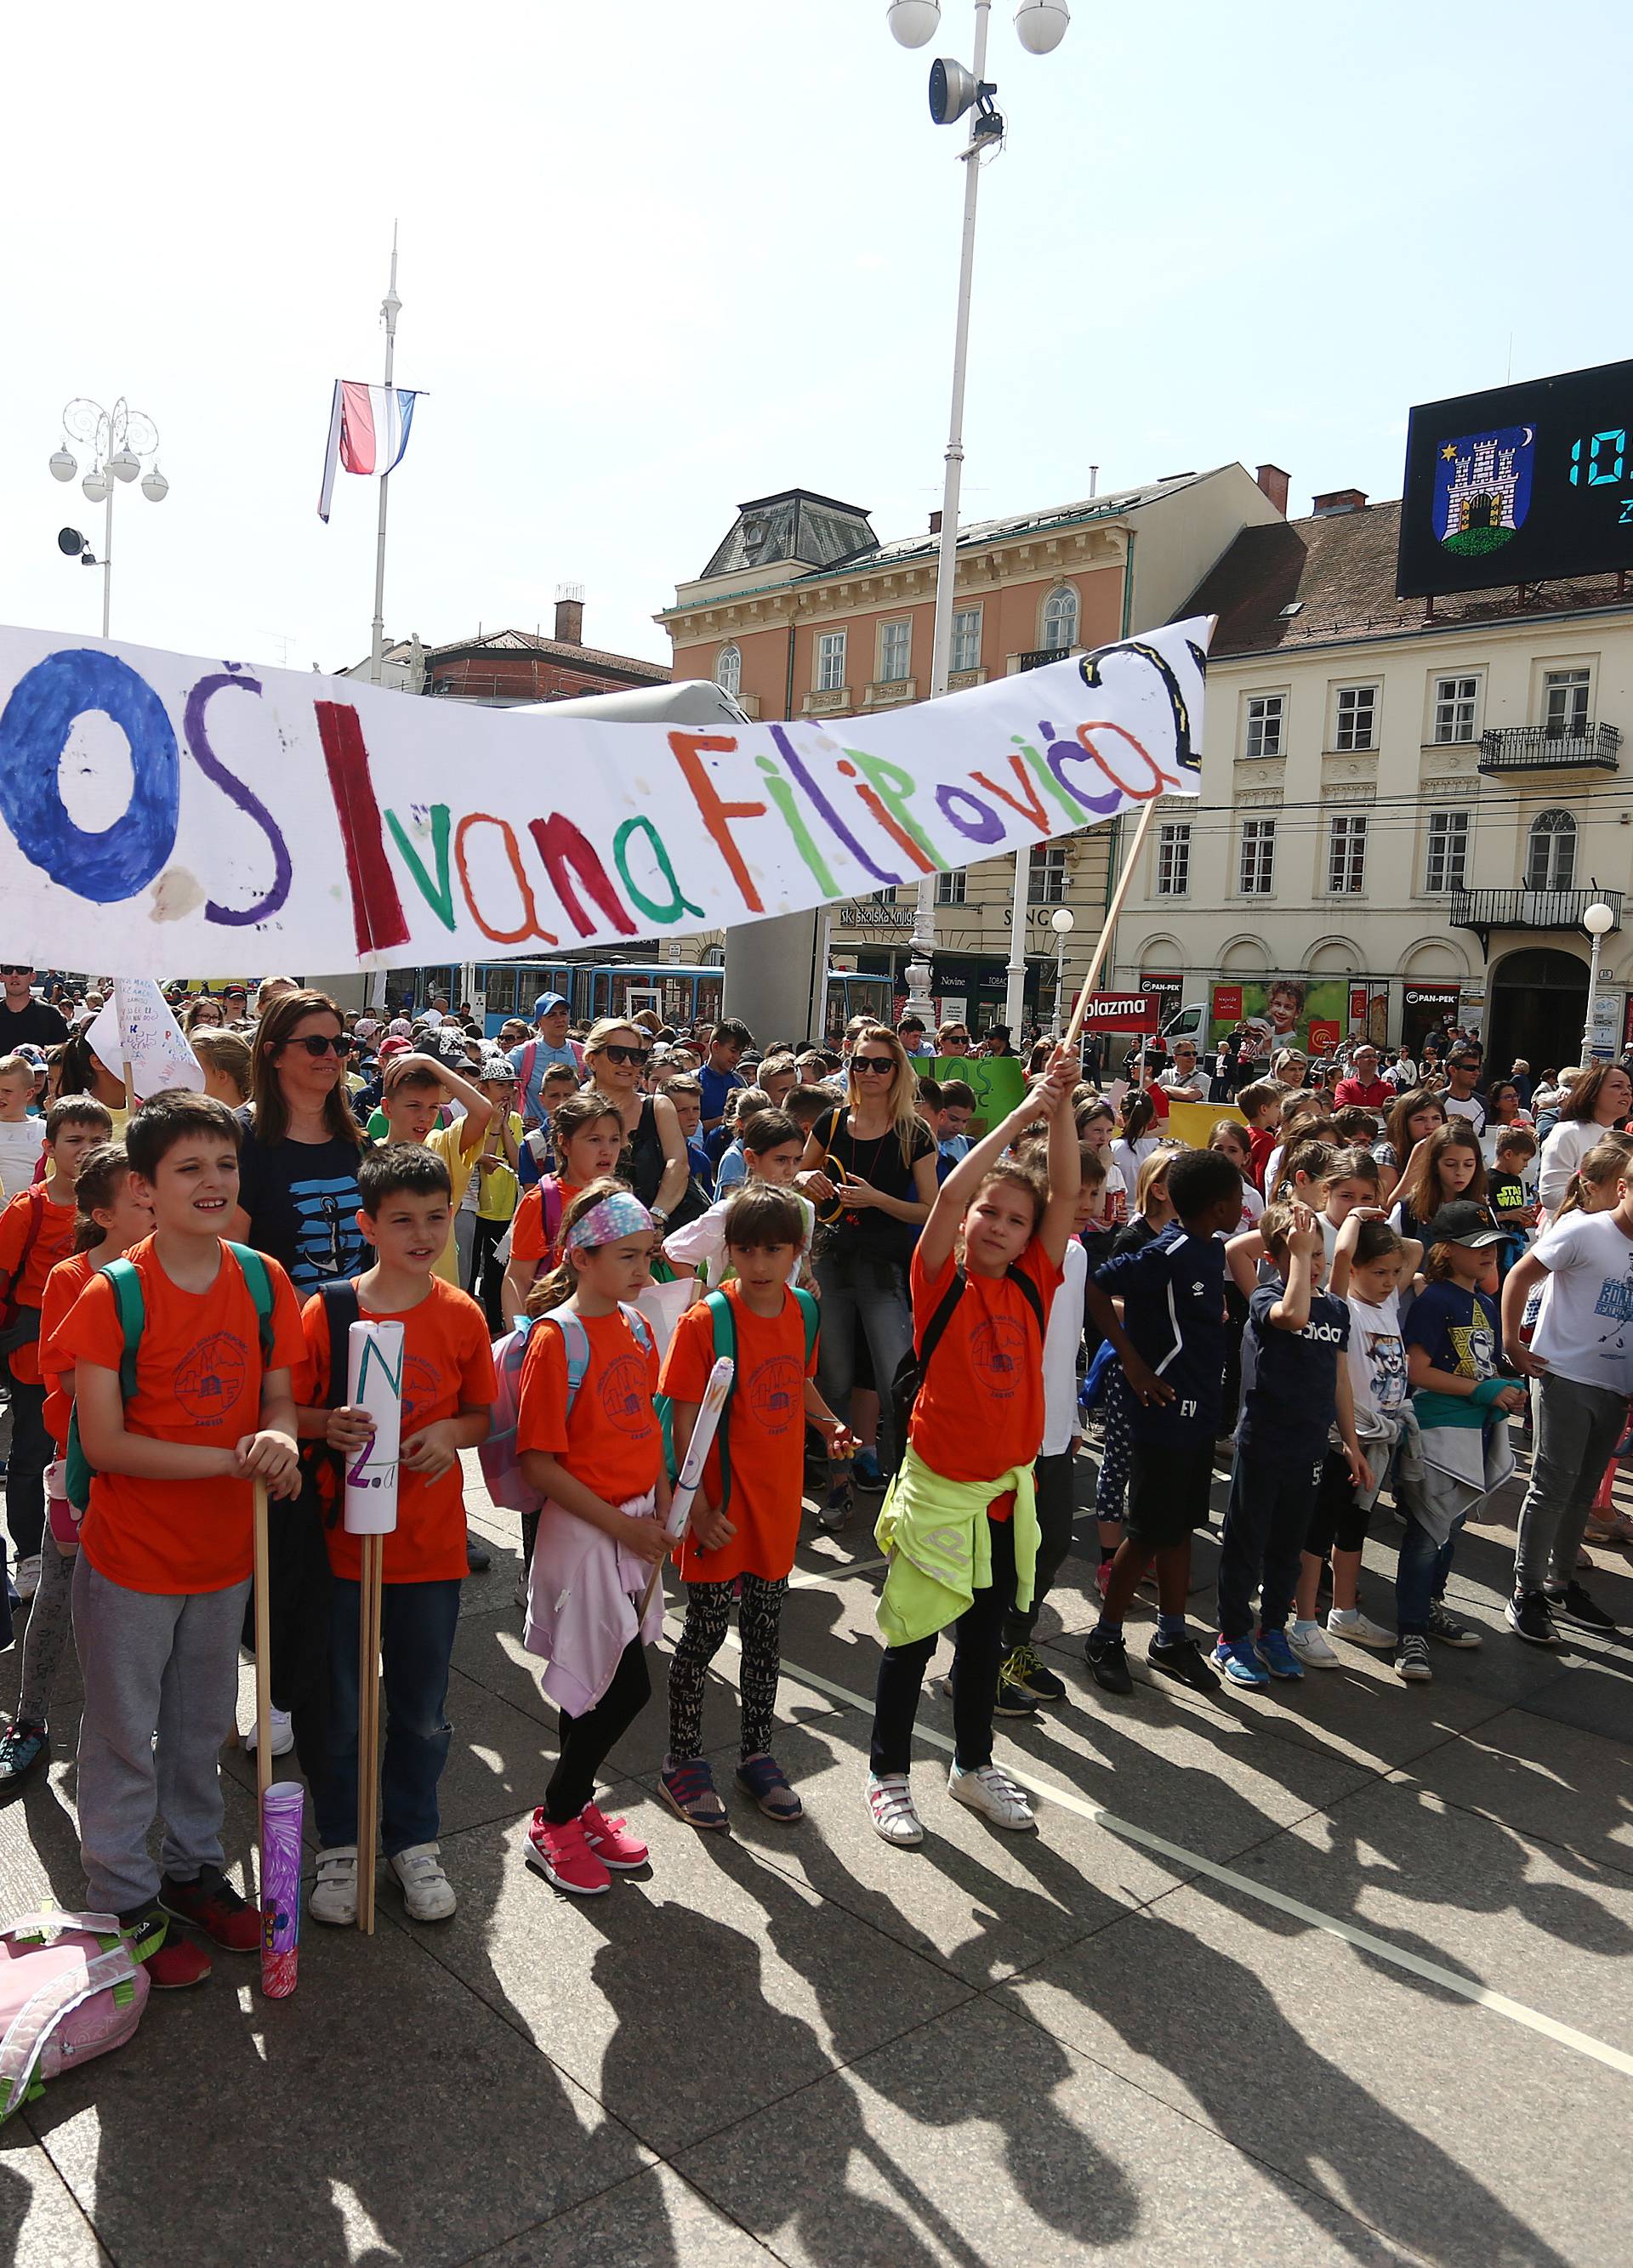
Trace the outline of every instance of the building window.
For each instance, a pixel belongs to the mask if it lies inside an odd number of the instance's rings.
[[[1275,828],[1275,819],[1246,819],[1242,822],[1239,888],[1242,895],[1269,895],[1273,889]]]
[[[1270,695],[1260,696],[1250,696],[1247,703],[1246,755],[1250,758],[1277,757],[1282,754],[1285,711],[1285,696]]]
[[[1425,891],[1434,894],[1460,890],[1466,887],[1469,836],[1469,814],[1463,811],[1433,811],[1429,815],[1425,877]]]
[[[1584,733],[1588,724],[1589,673],[1585,668],[1548,672],[1544,678],[1545,703],[1544,729],[1550,737],[1563,738]]]
[[[937,875],[935,889],[935,902],[940,905],[964,905],[966,902],[967,870],[958,869]]]
[[[883,622],[880,630],[879,679],[881,682],[896,682],[905,680],[910,673],[911,625],[909,620]]]
[[[1341,814],[1332,818],[1329,839],[1328,890],[1334,895],[1353,895],[1363,892],[1367,826],[1367,819],[1363,815]]]
[[[1341,688],[1338,690],[1334,747],[1341,752],[1372,750],[1376,746],[1377,685]]]
[[[1049,595],[1043,610],[1043,650],[1053,652],[1067,652],[1076,644],[1080,602],[1075,591],[1071,585],[1062,585]]]
[[[1030,901],[1034,903],[1058,903],[1065,899],[1067,893],[1066,847],[1063,842],[1033,846],[1030,855]]]
[[[1529,836],[1526,887],[1532,891],[1564,891],[1573,887],[1577,834],[1576,821],[1569,812],[1556,809],[1542,812],[1532,824]]]
[[[979,668],[982,632],[982,608],[977,608],[956,609],[953,615],[950,670],[955,673],[971,672]]]
[[[1448,676],[1437,679],[1435,688],[1434,740],[1437,744],[1473,742],[1474,736],[1478,682],[1474,676]]]
[[[1162,825],[1159,830],[1157,855],[1156,895],[1176,896],[1188,895],[1191,827],[1188,822],[1171,822]]]
[[[817,643],[817,670],[816,690],[821,691],[844,690],[846,680],[847,633],[843,630],[820,633]]]
[[[714,681],[720,688],[734,698],[739,697],[741,693],[742,659],[740,648],[733,643],[723,647],[717,656],[714,670]]]

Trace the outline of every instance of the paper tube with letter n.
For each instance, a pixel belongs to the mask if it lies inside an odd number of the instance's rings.
[[[360,1559],[358,1784],[358,1927],[373,1934],[379,1815],[379,1700],[384,1538],[396,1525],[404,1327],[397,1322],[358,1322],[351,1324],[347,1351],[348,1403],[366,1410],[373,1425],[368,1447],[344,1462],[344,1514],[345,1531],[358,1537]]]

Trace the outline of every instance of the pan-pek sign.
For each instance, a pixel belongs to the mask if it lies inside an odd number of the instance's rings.
[[[428,701],[336,680],[0,629],[0,951],[42,965],[92,966],[147,977],[230,963],[368,969],[685,934],[853,900],[1075,831],[1164,795],[1198,792],[1207,621],[1193,621],[880,718],[701,731],[514,714]]]

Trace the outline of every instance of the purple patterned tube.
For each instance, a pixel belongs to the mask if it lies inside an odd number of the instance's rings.
[[[301,1894],[301,1844],[305,1790],[299,1781],[280,1781],[270,1786],[262,1800],[261,1822],[262,1990],[268,1998],[289,1997],[296,1988]]]

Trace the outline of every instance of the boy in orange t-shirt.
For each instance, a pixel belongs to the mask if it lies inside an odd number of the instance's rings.
[[[219,1948],[248,1955],[261,1945],[261,1918],[224,1877],[218,1754],[234,1721],[239,1640],[253,1572],[253,1481],[284,1499],[300,1487],[291,1375],[306,1353],[293,1290],[277,1263],[262,1260],[272,1293],[268,1356],[250,1281],[218,1232],[238,1204],[240,1123],[223,1104],[201,1094],[174,1090],[153,1098],[130,1118],[125,1136],[131,1187],[151,1204],[155,1230],[125,1256],[140,1280],[144,1309],[132,1398],[122,1399],[120,1373],[126,1343],[112,1282],[94,1276],[55,1337],[54,1352],[73,1368],[80,1440],[93,1473],[73,1579],[73,1617],[85,1691],[78,1761],[78,1803],[89,1904],[147,1936],[170,1914],[195,1924]],[[210,1973],[208,1959],[186,1944],[161,1948],[154,1982],[193,1984]],[[161,1879],[146,1847],[156,1808],[165,1821]]]
[[[815,1388],[816,1344],[808,1354],[804,1311],[789,1282],[802,1254],[807,1206],[792,1190],[755,1180],[733,1197],[724,1213],[724,1247],[735,1276],[717,1295],[731,1301],[737,1372],[726,1412],[731,1488],[723,1507],[720,1443],[712,1448],[688,1528],[676,1555],[687,1587],[687,1619],[669,1667],[669,1746],[660,1779],[665,1797],[680,1816],[698,1828],[723,1828],[727,1816],[702,1748],[702,1710],[707,1668],[726,1635],[734,1590],[740,1581],[742,1743],[736,1783],[772,1820],[791,1824],[803,1808],[769,1750],[780,1663],[780,1620],[802,1513],[803,1438],[807,1418],[829,1437],[830,1456],[842,1453],[851,1439]],[[678,1323],[664,1362],[660,1388],[672,1398],[676,1457],[683,1460],[714,1359],[714,1318],[706,1300],[691,1307]]]
[[[484,1440],[497,1387],[485,1319],[477,1302],[436,1273],[452,1227],[451,1181],[444,1159],[418,1144],[398,1144],[367,1154],[358,1166],[359,1226],[376,1259],[353,1287],[363,1319],[401,1322],[404,1330],[397,1525],[384,1539],[381,1641],[387,1701],[381,1845],[415,1920],[447,1919],[457,1902],[440,1863],[438,1789],[452,1734],[445,1714],[451,1654],[466,1566],[466,1528],[460,1452]],[[356,1921],[359,1862],[357,1822],[360,1550],[340,1516],[326,1532],[334,1581],[330,1620],[330,1704],[327,1757],[314,1792],[320,1850],[310,1909],[315,1919],[344,1926]],[[302,1317],[308,1357],[300,1382],[299,1432],[337,1450],[342,1471],[373,1436],[368,1412],[358,1406],[327,1407],[331,1363],[344,1364],[347,1349],[331,1347],[329,1308],[321,1293],[308,1300]]]
[[[6,1478],[7,1519],[18,1562],[17,1584],[19,1598],[30,1599],[38,1586],[45,1513],[44,1475],[53,1450],[44,1416],[46,1388],[41,1381],[38,1346],[44,1285],[52,1269],[72,1252],[76,1228],[75,1185],[80,1160],[88,1150],[109,1139],[113,1126],[109,1112],[91,1096],[75,1096],[53,1103],[46,1119],[46,1177],[12,1199],[0,1214],[0,1270],[8,1279],[16,1319],[0,1336],[11,1380],[12,1430]]]

